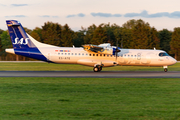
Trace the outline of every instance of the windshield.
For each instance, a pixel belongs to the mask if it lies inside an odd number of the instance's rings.
[[[160,53],[159,54],[160,57],[166,56],[170,56],[165,52],[162,52]]]

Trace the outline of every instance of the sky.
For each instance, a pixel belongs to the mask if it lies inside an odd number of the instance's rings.
[[[68,24],[71,29],[75,31],[81,30],[81,26],[82,27],[86,28],[93,24],[98,25],[102,23],[118,24],[117,25],[121,26],[128,21],[132,19],[137,19],[135,20],[141,19],[144,21],[149,23],[151,27],[155,27],[158,30],[167,29],[172,31],[176,27],[180,27],[180,0],[1,0],[0,5],[0,12],[1,10],[0,19],[0,29],[7,30],[6,24],[5,20],[16,20],[20,21],[23,26],[32,29],[43,26],[45,22],[49,22],[48,21],[61,24],[62,25]]]

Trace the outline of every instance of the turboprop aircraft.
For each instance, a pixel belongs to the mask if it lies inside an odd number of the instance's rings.
[[[21,24],[21,23],[15,20],[8,20],[6,21],[11,40],[14,47],[10,49],[6,49],[6,52],[10,53],[24,56],[32,58],[43,61],[54,63],[78,64],[94,67],[93,68],[94,72],[98,72],[102,70],[103,67],[107,67],[119,65],[145,66],[161,66],[163,67],[165,72],[167,72],[167,67],[176,63],[177,62],[173,57],[169,56],[166,52],[162,50],[158,50],[154,49],[155,50],[141,49],[121,49],[115,46],[112,46],[108,43],[106,43],[98,45],[90,45],[92,44],[83,45],[83,47],[59,47],[42,43],[41,43],[37,41],[28,34],[26,33]]]

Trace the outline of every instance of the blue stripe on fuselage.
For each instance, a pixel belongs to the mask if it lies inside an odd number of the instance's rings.
[[[51,62],[52,61],[47,60],[47,58],[36,48],[28,48],[24,49],[14,49],[15,53],[16,54],[28,57],[33,58],[39,60]]]

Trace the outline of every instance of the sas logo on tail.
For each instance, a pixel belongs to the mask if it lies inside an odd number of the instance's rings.
[[[19,38],[15,38],[15,42],[12,44],[16,44],[27,45],[28,44],[28,40],[31,40],[28,38],[27,37],[24,41],[24,38],[21,38],[19,41]]]

